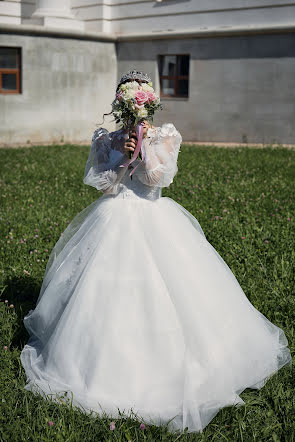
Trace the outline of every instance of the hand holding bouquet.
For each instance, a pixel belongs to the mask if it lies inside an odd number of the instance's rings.
[[[124,137],[126,139],[124,145],[124,150],[129,159],[131,159],[134,151],[135,151],[137,142],[138,141],[137,137],[137,133],[134,127],[133,129],[129,130],[129,138],[127,132],[126,133]],[[147,138],[148,129],[152,127],[152,126],[147,120],[143,120],[145,121],[138,123],[142,125],[143,129],[143,138]],[[141,152],[140,150],[138,157],[138,159],[142,159],[141,156]]]
[[[120,85],[117,91],[115,99],[112,104],[112,110],[116,123],[121,123],[124,128],[130,131],[135,130],[137,137],[137,145],[131,160],[123,165],[122,167],[127,166],[135,160],[141,151],[141,160],[144,160],[142,148],[143,127],[141,123],[145,120],[152,123],[155,111],[162,108],[159,97],[156,94],[152,86],[152,83],[140,83],[134,80]],[[135,170],[134,168],[130,174],[131,176]]]

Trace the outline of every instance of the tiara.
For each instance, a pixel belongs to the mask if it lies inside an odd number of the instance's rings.
[[[122,76],[120,83],[122,83],[126,81],[127,80],[140,80],[144,81],[151,82],[151,78],[147,75],[142,72],[134,70],[132,70]]]

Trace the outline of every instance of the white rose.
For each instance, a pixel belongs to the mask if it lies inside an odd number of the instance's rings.
[[[139,83],[135,82],[137,81],[131,81],[133,82],[128,82],[126,83],[127,89],[127,90],[131,90],[138,89],[139,87]]]
[[[123,98],[124,101],[129,101],[133,98],[135,97],[135,91],[133,90],[128,90],[124,93]]]
[[[142,86],[142,90],[146,92],[154,92],[154,90],[149,84],[145,83],[143,83]]]
[[[141,118],[146,118],[148,114],[147,110],[144,108],[140,109],[138,111],[138,116]]]

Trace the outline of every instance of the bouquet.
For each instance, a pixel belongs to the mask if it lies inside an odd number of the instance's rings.
[[[123,167],[127,166],[133,162],[141,154],[139,158],[144,159],[143,151],[141,148],[142,145],[143,129],[141,122],[146,119],[149,123],[153,123],[153,117],[156,110],[163,108],[159,98],[156,94],[152,86],[152,82],[139,84],[137,81],[130,81],[121,85],[116,93],[116,97],[112,104],[112,113],[115,119],[116,123],[121,123],[122,127],[126,127],[130,130],[135,129],[137,136],[137,143],[135,151],[133,153],[131,161],[120,166]],[[135,170],[134,168],[130,174],[130,177]]]

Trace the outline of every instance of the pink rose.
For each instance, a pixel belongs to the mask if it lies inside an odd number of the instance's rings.
[[[150,103],[156,99],[156,95],[152,92],[148,92],[146,93],[148,97],[148,103]]]
[[[138,90],[137,92],[136,90],[135,97],[138,105],[142,105],[148,101],[148,97],[147,93],[141,90]]]

